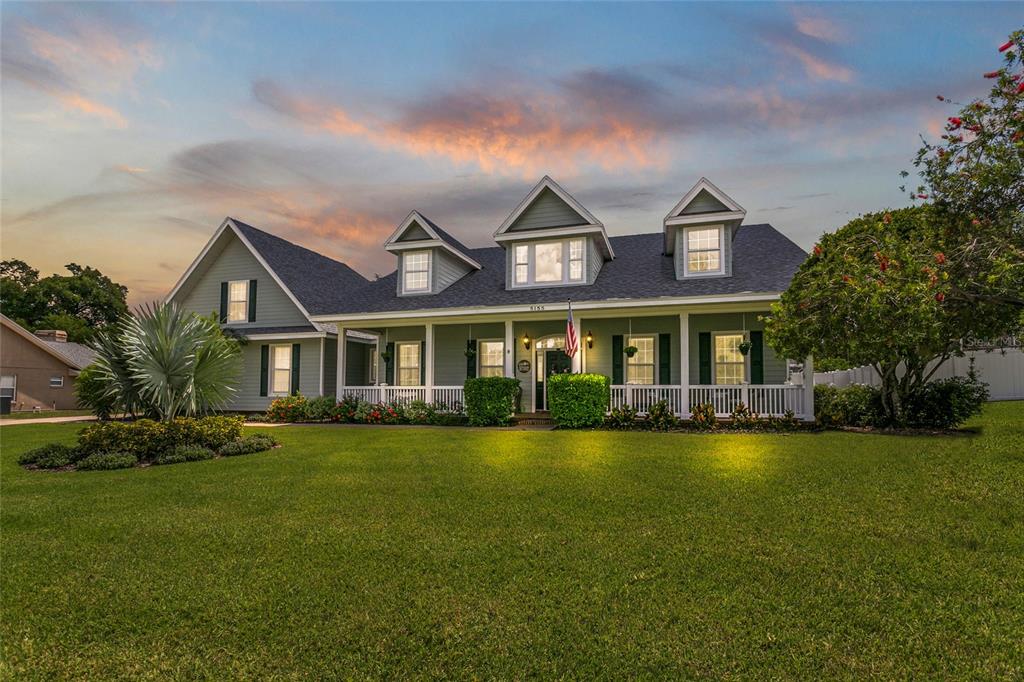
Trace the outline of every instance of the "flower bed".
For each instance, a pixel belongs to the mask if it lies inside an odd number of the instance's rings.
[[[352,396],[347,396],[338,401],[329,396],[307,399],[301,396],[274,399],[265,415],[268,421],[282,423],[348,423],[381,424],[448,425],[462,425],[467,423],[467,418],[463,415],[447,411],[441,406],[417,400],[404,404],[398,402],[382,403],[371,403]]]

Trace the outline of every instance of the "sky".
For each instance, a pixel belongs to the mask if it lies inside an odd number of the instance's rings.
[[[410,210],[418,210],[471,246],[492,246],[492,233],[538,180],[548,173],[602,221],[611,235],[661,231],[662,217],[701,176],[707,177],[748,210],[746,223],[769,222],[805,248],[861,213],[908,204],[898,172],[911,168],[921,135],[936,139],[952,109],[935,95],[969,101],[988,92],[982,73],[1001,66],[997,48],[1024,19],[1018,3],[584,4],[81,3],[75,4],[3,2],[0,6],[0,256],[24,260],[48,275],[70,262],[93,266],[129,287],[130,304],[164,297],[227,215],[348,263],[367,277],[392,271],[395,262],[381,244]]]

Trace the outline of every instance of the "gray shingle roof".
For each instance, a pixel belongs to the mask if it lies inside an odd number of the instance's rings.
[[[740,226],[733,242],[733,272],[731,277],[696,278],[678,281],[675,276],[672,256],[663,255],[663,232],[610,237],[617,259],[605,263],[595,283],[585,286],[505,290],[505,250],[500,247],[465,249],[466,254],[481,263],[483,269],[471,272],[437,295],[402,297],[397,295],[395,272],[355,290],[340,293],[322,307],[310,310],[310,314],[389,312],[481,306],[556,303],[570,298],[575,301],[723,295],[756,292],[776,292],[785,290],[806,255],[802,249],[769,224]]]
[[[331,311],[346,298],[347,292],[360,289],[367,285],[368,281],[349,266],[232,218],[235,223],[247,239],[311,315]]]
[[[87,346],[73,342],[60,342],[43,339],[39,339],[67,361],[69,365],[78,369],[82,369],[90,364],[96,358],[96,352]]]

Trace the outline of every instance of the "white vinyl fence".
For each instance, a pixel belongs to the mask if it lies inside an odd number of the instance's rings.
[[[970,367],[970,360],[974,359],[975,370],[980,380],[988,384],[990,393],[990,400],[1013,400],[1024,399],[1024,350],[1018,347],[1002,349],[969,351],[962,357],[955,357],[946,361],[932,376],[932,381],[957,376],[966,376]],[[846,370],[814,373],[814,384],[830,384],[840,388],[854,384],[880,385],[880,378],[870,365]],[[795,384],[803,381],[798,371],[792,378]]]

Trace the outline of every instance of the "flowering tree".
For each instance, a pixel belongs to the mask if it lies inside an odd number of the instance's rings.
[[[962,286],[949,271],[950,262],[945,252],[948,237],[970,226],[932,205],[861,216],[832,234],[824,235],[766,319],[766,341],[780,354],[791,358],[812,355],[836,359],[854,365],[871,365],[881,378],[883,407],[891,423],[903,424],[906,399],[925,384],[945,359],[960,352],[961,341],[966,335],[989,336],[1011,326],[1019,311],[1009,303],[989,300],[971,303],[950,301],[949,294]]]
[[[948,118],[940,143],[924,142],[915,159],[922,183],[911,193],[913,198],[931,201],[940,210],[964,218],[950,221],[949,226],[956,231],[946,236],[947,268],[952,282],[945,294],[950,298],[966,302],[995,301],[1007,302],[1024,309],[1024,30],[1017,30],[999,49],[1003,56],[1003,66],[984,75],[992,84],[988,96],[965,104],[953,103],[940,94],[937,99],[959,106],[958,112]]]

